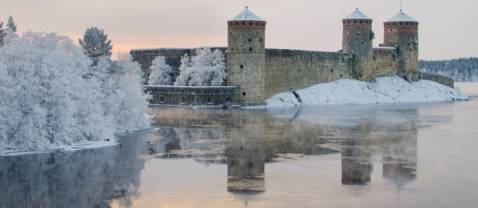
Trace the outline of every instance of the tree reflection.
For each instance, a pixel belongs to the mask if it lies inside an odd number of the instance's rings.
[[[139,175],[144,166],[144,161],[136,158],[137,147],[134,140],[123,140],[121,145],[106,148],[85,150],[64,154],[56,153],[16,156],[0,158],[0,207],[16,208],[45,207],[110,207],[110,200],[118,199],[121,207],[129,207],[131,203],[131,198],[138,195],[138,189],[140,184]]]

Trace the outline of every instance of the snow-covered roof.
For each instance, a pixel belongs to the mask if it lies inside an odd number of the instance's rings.
[[[409,16],[405,13],[404,14],[403,10],[399,10],[401,11],[386,22],[416,22],[418,21],[413,18]]]
[[[247,6],[244,11],[239,14],[229,21],[265,21],[265,20],[251,12],[248,8]]]
[[[359,19],[367,20],[371,20],[371,18],[370,18],[363,13],[357,8],[356,9],[353,13],[343,19],[350,20],[361,20]]]

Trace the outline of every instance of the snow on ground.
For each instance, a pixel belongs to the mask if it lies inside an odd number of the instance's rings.
[[[113,146],[119,144],[115,141],[88,141],[90,142],[85,142],[77,143],[70,145],[58,145],[47,150],[27,151],[20,149],[14,149],[6,147],[2,147],[1,143],[0,146],[0,156],[17,156],[22,155],[39,154],[50,153],[54,152],[59,153],[69,152],[88,149],[92,149],[108,147]]]
[[[398,103],[436,102],[445,101],[465,100],[469,99],[461,93],[460,90],[451,88],[432,81],[422,80],[415,82],[409,82],[397,76],[375,78],[374,82],[365,82],[356,80],[344,79],[328,83],[319,84],[300,90],[296,91],[303,103],[300,103],[294,94],[290,92],[279,93],[266,100],[266,104],[267,108],[282,107],[308,106],[325,105],[352,104],[375,104]]]

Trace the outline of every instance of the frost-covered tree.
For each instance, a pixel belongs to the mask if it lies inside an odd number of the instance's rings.
[[[149,120],[145,118],[147,111],[147,106],[146,104],[149,97],[144,93],[143,85],[144,81],[142,77],[141,69],[139,64],[132,61],[131,55],[127,54],[121,57],[117,60],[112,62],[107,71],[108,75],[106,78],[104,90],[104,105],[107,111],[107,115],[109,115],[116,127],[116,132],[123,132],[138,129],[142,129],[149,126]]]
[[[83,49],[85,54],[93,60],[93,65],[96,65],[99,60],[103,57],[110,59],[112,53],[111,51],[113,47],[111,41],[108,37],[103,30],[96,27],[92,27],[87,29],[82,39],[79,40],[79,44]]]
[[[149,84],[152,85],[172,85],[173,83],[172,72],[173,74],[172,67],[167,64],[164,56],[159,56],[154,59],[150,68],[151,72],[149,80]]]
[[[6,33],[6,32],[3,28],[3,24],[5,23],[1,22],[0,23],[0,46],[4,45],[3,44],[3,40]]]
[[[94,89],[99,83],[93,79],[83,79],[82,75],[88,71],[90,61],[73,43],[70,39],[53,34],[37,33],[26,33],[20,38],[6,39],[4,47],[0,50],[0,64],[1,76],[4,80],[0,82],[1,93],[0,98],[1,105],[0,114],[0,143],[20,149],[44,149],[56,145],[64,145],[96,138],[108,138],[113,136],[114,131],[108,131],[103,122],[103,107],[95,101],[102,95]]]
[[[11,15],[8,19],[7,25],[8,29],[8,32],[15,33],[17,30],[17,25],[16,25],[12,16]]]
[[[188,84],[192,78],[193,74],[193,73],[191,65],[191,59],[187,54],[183,56],[180,61],[181,63],[179,69],[180,73],[175,82],[174,85],[179,86],[188,86]]]
[[[109,61],[103,61],[97,66],[91,66],[91,60],[69,38],[50,33],[33,33],[29,32],[21,36],[6,36],[5,44],[0,50],[0,150],[6,148],[14,148],[18,150],[31,150],[46,149],[85,141],[102,140],[108,138],[112,139],[117,132],[147,127],[148,123],[146,116],[146,104],[139,74],[139,67],[130,62],[124,62],[114,64]],[[104,70],[91,69],[93,67],[103,67]]]
[[[420,71],[440,74],[451,77],[456,81],[465,82],[478,82],[478,58],[461,58],[457,59],[445,60],[437,61],[428,61],[424,60],[419,62]]]
[[[198,49],[195,56],[191,57],[185,56],[181,59],[180,73],[174,85],[181,86],[220,86],[224,84],[224,80],[226,77],[225,65],[225,61],[224,54],[220,50],[216,50],[212,51],[208,48],[204,48],[202,49]]]

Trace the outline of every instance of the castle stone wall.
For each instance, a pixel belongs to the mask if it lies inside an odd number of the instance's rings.
[[[344,78],[353,78],[354,59],[349,55],[343,53],[331,52],[322,52],[295,50],[278,49],[266,49],[266,66],[265,70],[266,96],[268,97],[280,92],[297,90],[311,86],[320,83],[328,82]]]
[[[419,79],[428,80],[432,81],[445,85],[449,87],[454,88],[454,81],[452,78],[442,75],[432,73],[420,72],[419,73]]]
[[[146,85],[145,87],[146,91],[153,97],[150,100],[150,104],[157,105],[185,105],[196,106],[200,105],[211,106],[220,106],[228,103],[231,104],[240,104],[240,88],[237,86],[212,86],[196,87],[168,86],[164,86]]]
[[[244,102],[253,103],[261,103],[265,98],[265,47],[265,34],[266,22],[260,21],[228,21],[228,38],[227,61],[227,71],[228,75],[226,81],[226,85],[234,85],[241,86],[241,98]]]
[[[409,73],[418,73],[419,47],[419,41],[418,26],[418,22],[384,22],[384,46],[391,46],[397,48],[398,60],[398,71],[399,75],[403,75]]]
[[[397,73],[398,65],[398,60],[396,56],[396,48],[390,47],[382,47],[380,48],[374,48],[372,56],[368,58],[368,62],[366,62],[367,66],[363,68],[366,69],[362,72],[362,76],[365,80],[369,80],[377,76],[390,75]]]

